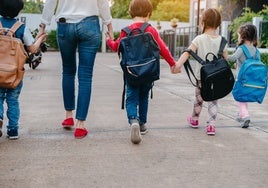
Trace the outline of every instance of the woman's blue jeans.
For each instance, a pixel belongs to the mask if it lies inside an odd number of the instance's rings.
[[[64,106],[65,110],[70,111],[75,110],[75,97],[76,93],[75,90],[76,86],[75,83],[76,73],[77,71],[78,79],[77,105],[76,112],[76,119],[83,121],[86,120],[90,103],[92,82],[93,71],[96,54],[99,48],[100,44],[101,35],[100,31],[99,18],[96,16],[88,17],[77,23],[62,23],[60,21],[57,25],[57,39],[61,55],[62,61],[62,87]],[[78,50],[78,64],[76,56]]]
[[[3,119],[4,115],[4,101],[6,101],[7,107],[6,116],[7,114],[8,122],[7,129],[18,129],[18,124],[20,116],[19,99],[19,98],[23,84],[23,81],[21,81],[19,85],[14,89],[10,89],[0,88],[0,119],[4,120]]]
[[[149,96],[149,92],[152,87],[152,83],[149,83],[141,85],[136,87],[132,86],[127,83],[126,86],[127,86],[126,93],[126,109],[128,120],[128,121],[131,125],[131,121],[132,119],[136,119],[138,120],[140,124],[145,124],[147,121],[148,104]]]

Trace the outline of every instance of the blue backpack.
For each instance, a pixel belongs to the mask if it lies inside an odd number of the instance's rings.
[[[260,57],[260,53],[258,49],[256,47],[256,52],[255,59],[252,57],[249,51],[245,45],[241,45],[240,47],[241,47],[247,59],[243,62],[238,74],[236,80],[234,87],[232,91],[232,94],[235,100],[241,102],[255,102],[262,103],[266,93],[267,87],[268,74],[268,70],[267,66],[263,63],[261,62]]]

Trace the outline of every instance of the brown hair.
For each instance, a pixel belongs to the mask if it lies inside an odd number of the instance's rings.
[[[150,16],[151,15],[153,8],[152,4],[150,0],[131,0],[130,4],[129,5],[129,13],[132,18],[137,17],[146,17],[148,14],[148,12]]]
[[[214,28],[214,29],[218,28],[221,24],[221,15],[217,9],[213,8],[208,8],[210,9],[205,10],[203,14],[202,15],[201,23],[203,23],[203,33],[205,29],[210,28]]]
[[[247,40],[254,43],[253,44],[256,48],[257,44],[257,28],[252,24],[248,23],[243,25],[242,25],[239,27],[238,32],[240,35],[241,41],[239,45],[242,45],[243,44],[245,40]]]

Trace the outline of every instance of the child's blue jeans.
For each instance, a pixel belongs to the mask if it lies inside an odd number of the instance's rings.
[[[131,124],[131,119],[136,119],[138,120],[140,124],[145,124],[147,121],[148,104],[149,92],[152,87],[152,83],[147,83],[136,87],[132,86],[127,83],[126,86],[127,86],[126,93],[126,110],[129,124],[130,122]]]
[[[23,84],[22,80],[19,85],[14,89],[12,89],[0,88],[0,119],[4,120],[3,119],[4,115],[4,101],[6,101],[7,107],[6,115],[7,115],[8,120],[8,124],[7,129],[18,129],[18,125],[20,114],[19,102],[19,98]]]

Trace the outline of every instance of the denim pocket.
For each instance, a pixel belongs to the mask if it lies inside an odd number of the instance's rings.
[[[92,39],[96,38],[98,40],[100,37],[101,36],[99,23],[98,19],[99,18],[95,19],[86,18],[86,19],[81,21],[79,24],[79,33],[81,37],[81,38],[88,39]]]
[[[67,24],[65,23],[58,23],[57,30],[57,36],[60,38],[64,38],[66,34],[67,26]]]

